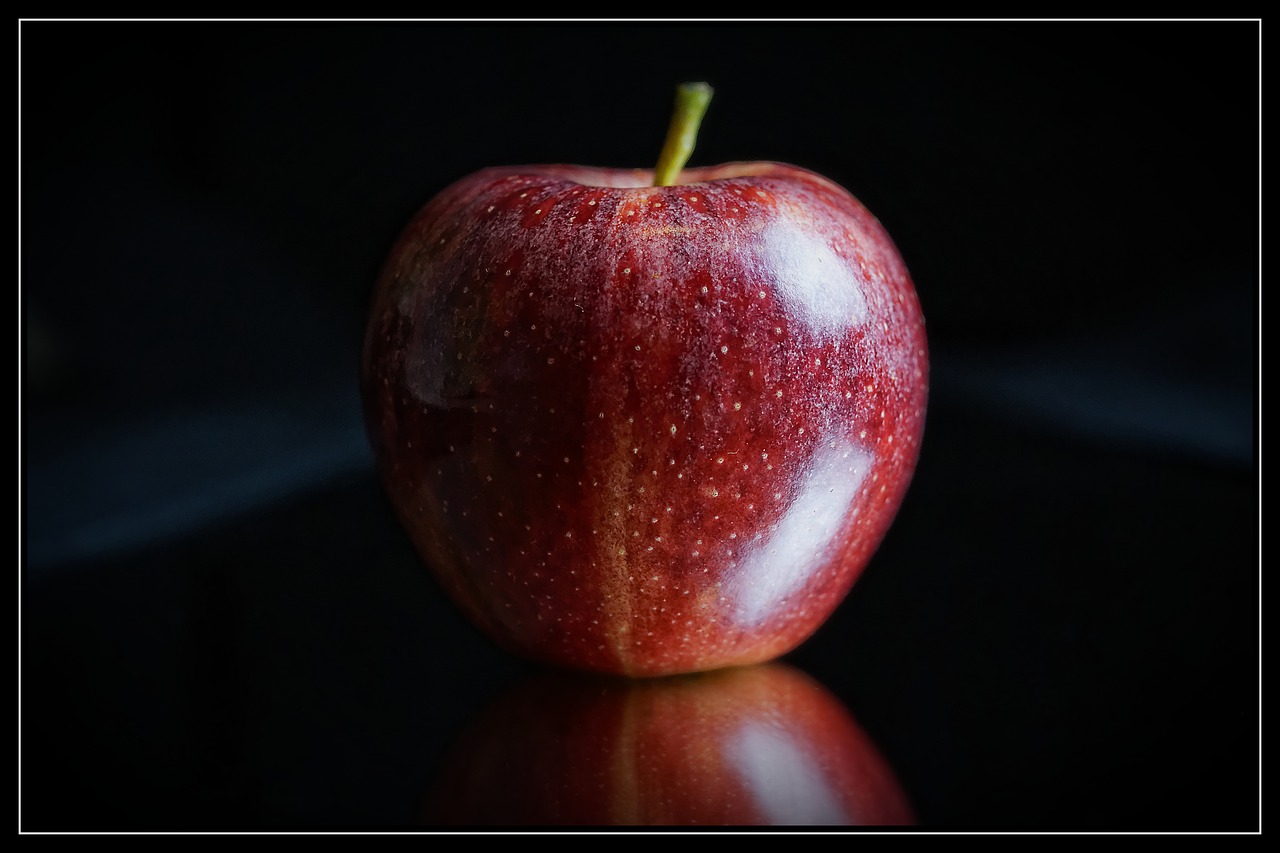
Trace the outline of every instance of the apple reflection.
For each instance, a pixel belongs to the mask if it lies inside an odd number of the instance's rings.
[[[907,798],[889,766],[846,708],[815,680],[789,665],[775,663],[644,681],[546,671],[522,683],[494,702],[460,738],[435,782],[425,811],[426,824],[440,826],[900,826],[915,823]]]

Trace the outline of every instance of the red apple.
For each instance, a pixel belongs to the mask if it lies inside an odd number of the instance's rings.
[[[391,251],[376,286],[362,361],[366,419],[385,486],[408,535],[449,596],[492,638],[509,650],[543,662],[606,673],[652,676],[767,661],[807,639],[841,602],[885,536],[913,475],[924,427],[928,358],[922,315],[908,270],[885,229],[848,191],[813,171],[775,162],[741,162],[683,170],[672,185],[655,185],[654,171],[548,165],[489,168],[440,191],[409,223]]]
[[[847,709],[821,685],[792,667],[776,663],[699,674],[652,679],[597,678],[550,672],[539,674],[496,699],[462,734],[438,772],[427,798],[424,823],[445,826],[901,826],[915,823],[910,803],[890,766]]]

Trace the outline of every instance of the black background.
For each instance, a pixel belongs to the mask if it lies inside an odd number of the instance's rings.
[[[411,830],[438,763],[462,726],[530,668],[493,649],[445,603],[404,540],[375,481],[355,389],[364,313],[377,267],[400,226],[435,190],[481,166],[528,161],[644,166],[656,159],[676,82],[705,78],[717,88],[692,164],[759,158],[793,162],[827,174],[853,191],[888,227],[912,270],[928,322],[933,366],[929,420],[918,474],[889,538],[838,613],[788,660],[838,695],[892,763],[927,830],[1250,832],[1260,829],[1258,361],[1260,22],[333,23],[22,22],[21,26],[21,403],[20,830]]]

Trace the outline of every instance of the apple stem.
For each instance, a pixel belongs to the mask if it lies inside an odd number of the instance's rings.
[[[676,184],[680,172],[687,162],[694,148],[697,133],[713,93],[713,88],[705,82],[681,83],[677,88],[674,110],[663,147],[654,174],[653,186],[670,186]]]

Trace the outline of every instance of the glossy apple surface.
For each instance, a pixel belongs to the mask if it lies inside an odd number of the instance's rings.
[[[367,333],[362,377],[368,427],[387,491],[406,531],[444,589],[477,625],[507,649],[540,661],[599,672],[651,677],[775,659],[809,637],[846,595],[891,525],[916,464],[924,424],[928,365],[923,319],[909,272],[885,229],[849,192],[817,174],[785,164],[758,162],[685,170],[677,186],[651,187],[652,172],[557,165],[487,169],[443,190],[414,217],[395,244],[377,283]]]
[[[796,668],[776,663],[685,676],[651,679],[609,679],[550,672],[533,677],[497,699],[460,737],[437,775],[425,809],[424,823],[457,826],[767,826],[771,825],[900,826],[914,823],[912,808],[892,768],[846,708],[822,686]]]

